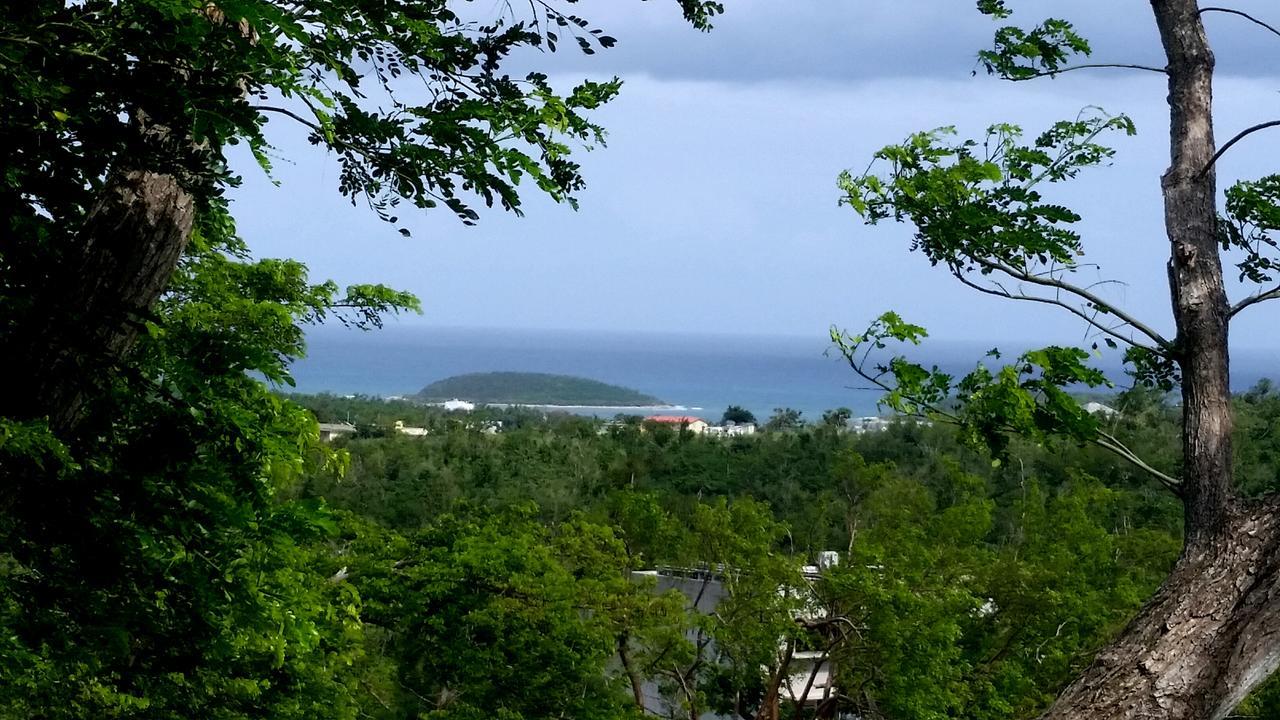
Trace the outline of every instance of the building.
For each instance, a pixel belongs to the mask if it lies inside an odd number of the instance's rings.
[[[706,432],[711,425],[701,418],[690,416],[658,415],[645,417],[645,422],[650,422],[685,429],[697,434],[702,434]]]
[[[409,436],[416,437],[426,436],[430,432],[428,428],[422,427],[418,427],[406,426],[402,420],[397,420],[394,425],[394,429],[397,433]]]
[[[718,426],[709,426],[704,432],[708,435],[720,437],[733,437],[754,435],[758,429],[755,423],[745,423],[739,424],[732,421],[727,421],[724,425]]]
[[[472,412],[476,406],[474,403],[455,398],[442,403],[442,407],[449,412]]]
[[[345,423],[319,423],[319,437],[322,442],[330,442],[336,438],[342,436],[354,434],[357,430],[352,424]]]
[[[1100,402],[1087,402],[1082,408],[1091,415],[1095,415],[1107,418],[1113,417],[1119,414],[1117,410]]]
[[[787,677],[781,681],[780,699],[814,709],[838,691],[833,681],[832,661],[827,652],[819,650],[799,650],[791,654]],[[685,596],[689,608],[705,614],[713,614],[727,593],[722,581],[722,568],[679,568],[660,566],[657,570],[633,571],[632,576],[653,578],[656,592],[676,590]],[[815,603],[810,584],[819,580],[823,572],[839,564],[839,554],[833,550],[820,553],[815,564],[803,566],[802,570],[806,585],[796,588],[779,588],[779,593],[787,593],[799,598],[808,598],[796,617],[797,621],[813,621],[826,617],[826,610]],[[653,682],[648,682],[643,689],[644,706],[649,713],[661,717],[674,717],[676,709],[670,705]],[[699,720],[735,720],[732,716],[705,712]],[[707,648],[714,653],[714,643],[708,643]],[[784,650],[780,640],[779,652]]]

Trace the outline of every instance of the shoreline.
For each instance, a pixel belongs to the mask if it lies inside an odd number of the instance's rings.
[[[663,412],[676,411],[703,411],[702,407],[692,407],[681,405],[576,405],[541,403],[536,404],[526,403],[475,403],[476,407],[517,408],[531,408],[557,410],[583,410],[626,411],[630,410]],[[441,405],[437,403],[433,405]]]

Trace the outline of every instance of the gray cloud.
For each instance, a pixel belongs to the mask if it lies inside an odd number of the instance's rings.
[[[726,0],[727,11],[710,34],[699,33],[684,25],[672,1],[659,0],[643,3],[620,0],[583,0],[580,13],[619,39],[617,48],[585,57],[569,46],[551,58],[538,58],[559,72],[646,74],[662,79],[695,79],[743,82],[801,78],[849,80],[889,76],[962,77],[976,68],[976,52],[986,47],[999,23],[978,14],[970,0]],[[1030,26],[1049,16],[1073,21],[1094,46],[1093,61],[1163,65],[1159,41],[1148,4],[1139,0],[1023,0],[1010,3],[1016,10],[1012,23]],[[1251,76],[1275,75],[1280,64],[1280,38],[1239,17],[1213,14],[1206,17],[1223,74]],[[1230,6],[1280,26],[1280,8],[1271,0],[1240,0]]]

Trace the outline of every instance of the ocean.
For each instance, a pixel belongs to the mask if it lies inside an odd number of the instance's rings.
[[[323,326],[308,334],[308,355],[292,366],[297,392],[370,395],[386,397],[411,395],[430,383],[457,374],[494,371],[541,372],[574,375],[632,388],[680,407],[676,412],[717,421],[728,405],[744,406],[763,421],[777,408],[787,407],[802,411],[804,419],[818,419],[825,410],[847,406],[858,416],[876,415],[880,391],[867,389],[825,338],[673,334],[635,334],[603,332],[440,328],[398,323],[370,333]],[[928,341],[919,348],[910,348],[909,358],[954,373],[964,373],[980,360],[993,343]],[[1280,378],[1280,351],[1236,351],[1232,386],[1245,390],[1262,377]],[[1121,381],[1117,352],[1100,358],[1099,365]],[[613,416],[612,410],[582,410],[589,415]],[[1007,359],[1018,349],[1002,347]]]

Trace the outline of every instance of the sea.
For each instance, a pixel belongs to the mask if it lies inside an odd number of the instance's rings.
[[[801,410],[803,419],[819,419],[825,410],[846,406],[858,417],[882,414],[877,402],[883,394],[854,374],[826,337],[630,333],[585,331],[448,328],[399,324],[368,332],[323,326],[308,334],[308,354],[293,365],[294,392],[387,397],[410,396],[434,381],[464,373],[502,371],[535,372],[573,375],[631,388],[661,399],[671,407],[630,410],[614,408],[574,408],[569,411],[608,418],[621,412],[664,412],[717,420],[729,405],[743,406],[763,421],[778,408]],[[911,359],[958,375],[971,369],[995,343],[972,341],[930,341],[907,352]],[[1280,378],[1280,349],[1268,350],[1238,350],[1233,353],[1233,390],[1245,390],[1262,378]],[[1122,383],[1124,379],[1117,351],[1098,357],[1096,364]],[[1006,358],[1016,355],[1020,348],[1001,346]]]

